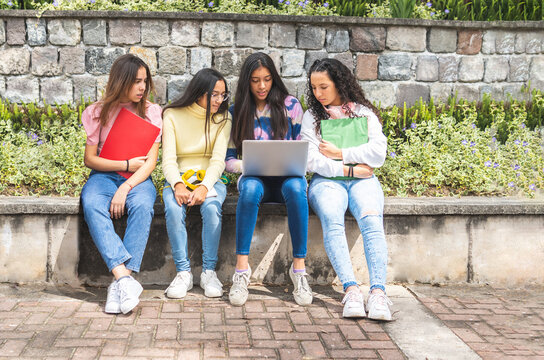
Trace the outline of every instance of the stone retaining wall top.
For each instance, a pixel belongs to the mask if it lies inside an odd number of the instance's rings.
[[[472,197],[450,198],[404,198],[390,197],[385,199],[385,215],[519,215],[544,215],[544,200],[524,199],[504,197]],[[79,197],[33,197],[25,196],[21,197],[5,196],[0,196],[0,215],[33,214],[57,214],[61,215],[82,213]],[[265,204],[261,209],[260,214],[275,215],[286,215],[285,205]],[[228,196],[223,207],[224,214],[235,214],[238,196]],[[163,206],[159,201],[155,205],[156,215],[164,213]]]

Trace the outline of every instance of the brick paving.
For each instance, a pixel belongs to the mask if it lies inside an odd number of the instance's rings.
[[[405,355],[385,330],[382,323],[366,319],[352,320],[341,318],[341,294],[328,287],[314,287],[315,298],[312,306],[302,307],[295,304],[289,291],[282,287],[252,287],[249,301],[242,307],[231,307],[226,295],[219,299],[206,299],[199,288],[193,288],[184,301],[165,299],[161,289],[146,289],[137,310],[127,315],[108,315],[103,312],[105,289],[88,288],[84,289],[59,288],[50,286],[19,286],[0,283],[0,359],[215,359],[234,358],[277,359],[406,359]],[[514,291],[483,286],[454,286],[436,287],[421,285],[407,285],[408,289],[438,318],[483,359],[544,359],[544,287]],[[403,312],[398,312],[393,316],[401,317]]]
[[[544,288],[537,287],[515,290],[485,286],[452,286],[442,287],[420,286],[409,286],[417,294],[419,300],[474,351],[484,359],[544,359]]]
[[[283,288],[270,288],[272,293],[250,300],[242,307],[233,307],[228,302],[227,296],[217,300],[204,298],[199,289],[192,290],[185,300],[166,300],[160,290],[146,290],[136,311],[126,315],[108,315],[103,312],[105,294],[103,289],[89,289],[68,294],[62,289],[40,289],[28,292],[24,287],[0,286],[0,358],[42,359],[117,359],[121,358],[142,359],[194,359],[239,358],[299,359],[332,358],[404,359],[402,353],[392,341],[379,323],[368,320],[350,320],[341,318],[341,294],[322,295],[332,290],[316,288],[318,295],[310,307],[301,307],[295,304],[290,295],[285,293]],[[50,292],[56,296],[43,296]]]

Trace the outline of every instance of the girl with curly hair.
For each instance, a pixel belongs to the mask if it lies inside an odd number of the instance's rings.
[[[309,305],[312,301],[312,292],[306,278],[305,259],[307,248],[308,216],[307,183],[304,177],[291,176],[287,177],[271,176],[241,176],[238,184],[239,196],[236,213],[236,249],[237,259],[233,281],[229,296],[230,302],[234,305],[244,305],[248,296],[248,286],[251,273],[249,258],[250,247],[257,219],[260,202],[278,202],[287,204],[288,222],[293,248],[293,262],[289,270],[289,274],[294,284],[293,296],[299,305]],[[233,115],[233,124],[230,147],[227,151],[226,164],[227,171],[238,173],[242,172],[242,141],[247,140],[299,140],[303,112],[300,102],[289,93],[277,72],[275,65],[269,56],[260,51],[249,56],[242,65],[235,97],[235,103],[230,109]]]
[[[139,297],[144,288],[131,275],[139,270],[148,239],[153,216],[156,191],[150,176],[156,165],[161,137],[160,132],[146,155],[123,160],[111,160],[99,156],[118,115],[122,109],[128,110],[156,126],[162,128],[161,106],[148,102],[147,98],[153,87],[150,70],[144,61],[129,53],[116,59],[111,68],[107,85],[101,100],[88,106],[82,113],[82,121],[87,137],[84,156],[84,165],[93,170],[82,190],[81,199],[85,221],[88,225],[91,236],[106,265],[115,278],[108,288],[105,313],[129,313],[139,302]],[[116,233],[111,219],[121,218],[125,213],[128,214],[127,226],[122,240]],[[133,174],[127,179],[118,172],[129,172]]]
[[[308,193],[310,205],[321,221],[325,249],[333,267],[343,285],[345,295],[342,301],[344,305],[343,317],[366,317],[363,294],[358,285],[354,273],[345,232],[344,219],[347,207],[356,220],[363,236],[365,253],[370,279],[370,293],[367,304],[369,318],[381,320],[391,320],[390,301],[385,293],[387,258],[387,248],[383,224],[383,210],[384,196],[379,181],[373,174],[373,169],[382,165],[385,159],[387,144],[378,115],[378,110],[365,98],[361,88],[352,72],[338,60],[332,59],[315,60],[310,69],[308,76],[308,111],[304,114],[301,133],[302,139],[309,140],[308,171],[315,173],[310,185]],[[366,122],[368,133],[368,142],[361,141],[358,145],[341,148],[322,138],[322,128],[329,119],[347,119],[348,123],[357,121]],[[335,134],[343,137],[349,134]]]

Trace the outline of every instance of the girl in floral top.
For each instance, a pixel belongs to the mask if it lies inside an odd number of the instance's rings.
[[[237,184],[240,193],[236,214],[236,246],[237,260],[233,282],[229,295],[230,302],[234,305],[244,305],[248,296],[248,286],[251,273],[249,262],[250,245],[256,224],[260,202],[278,202],[287,204],[288,222],[293,248],[293,262],[288,272],[295,286],[293,292],[296,303],[303,305],[312,303],[312,293],[307,281],[304,262],[307,248],[308,216],[308,205],[306,192],[307,184],[304,177],[291,176],[287,177],[267,176],[242,176]],[[227,151],[226,171],[239,173],[242,171],[242,141],[247,140],[299,140],[303,112],[299,101],[289,94],[278,73],[272,60],[268,55],[259,52],[249,56],[242,65],[235,97],[235,103],[230,110],[233,116],[231,142]]]

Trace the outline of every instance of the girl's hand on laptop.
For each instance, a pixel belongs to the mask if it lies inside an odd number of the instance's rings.
[[[179,206],[181,206],[188,203],[191,192],[185,187],[184,183],[180,182],[175,185],[174,195],[177,202]]]
[[[205,199],[208,192],[208,190],[205,186],[201,185],[200,185],[191,193],[187,204],[190,206],[199,205],[203,203]]]
[[[368,178],[372,177],[373,173],[373,168],[372,168],[365,164],[357,164],[353,169],[353,173],[355,177],[360,178]]]
[[[327,157],[331,159],[335,159],[341,160],[342,158],[342,150],[337,147],[333,144],[325,140],[321,140],[323,141],[319,144],[319,149],[320,153]]]

